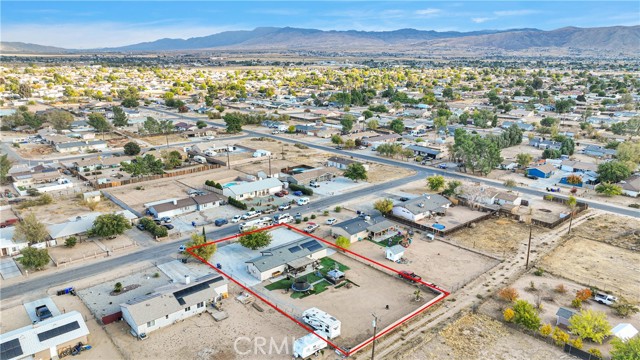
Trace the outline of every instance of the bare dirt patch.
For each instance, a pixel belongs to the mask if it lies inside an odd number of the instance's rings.
[[[508,328],[499,322],[484,315],[466,314],[449,325],[434,338],[423,342],[406,353],[401,355],[399,359],[407,360],[430,359],[492,359],[535,360],[560,359],[569,357],[560,350],[515,330]]]
[[[574,235],[589,239],[606,243],[612,245],[631,250],[640,250],[640,220],[611,214],[602,214],[602,215],[589,219],[573,229],[572,232]]]
[[[52,154],[54,150],[53,146],[48,145],[28,144],[23,144],[17,149],[13,149],[17,152],[24,158],[30,158],[39,156]]]
[[[71,196],[66,196],[62,197],[55,197],[53,202],[51,204],[20,210],[20,214],[23,216],[27,213],[32,212],[36,212],[40,221],[46,224],[54,224],[67,221],[71,218],[82,215],[93,211],[106,213],[109,212],[123,210],[108,199],[102,199],[92,211],[81,199]]]
[[[152,145],[166,145],[168,140],[168,144],[186,142],[185,138],[179,135],[175,134],[171,134],[166,137],[163,135],[145,137],[141,137],[140,139]]]
[[[594,286],[605,291],[612,291],[625,297],[632,302],[640,302],[640,296],[640,253],[624,249],[598,241],[590,240],[576,235],[570,239],[541,261],[541,267],[557,275],[562,276],[581,284],[588,286]]]

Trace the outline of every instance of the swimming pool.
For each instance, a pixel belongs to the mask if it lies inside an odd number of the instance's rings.
[[[237,185],[240,183],[236,182],[230,182],[228,183],[227,183],[222,186],[223,188],[227,188],[231,186]]]

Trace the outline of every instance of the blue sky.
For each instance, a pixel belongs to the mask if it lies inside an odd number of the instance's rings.
[[[236,1],[152,1],[142,2],[120,1],[11,1],[1,0],[0,5],[0,41],[18,41],[70,48],[92,48],[124,45],[163,38],[184,38],[207,35],[228,30],[248,30],[262,26],[315,28],[326,30],[356,30],[379,31],[407,28],[442,31],[465,31],[532,27],[547,30],[569,26],[590,27],[640,24],[640,1],[449,1],[445,2],[425,1]]]

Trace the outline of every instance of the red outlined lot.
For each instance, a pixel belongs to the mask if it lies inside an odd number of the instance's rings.
[[[346,357],[352,355],[364,347],[388,333],[398,326],[416,316],[437,303],[448,297],[450,293],[434,285],[421,280],[412,280],[439,293],[436,297],[417,309],[391,324],[377,333],[375,337],[372,337],[358,344],[349,350],[345,350],[328,340],[322,337],[312,328],[291,316],[260,295],[199,256],[193,253],[193,249],[235,239],[242,235],[238,234],[189,248],[185,250],[190,254],[251,294],[304,329],[327,342],[328,345],[334,348]],[[287,224],[277,224],[268,227],[251,231],[243,234],[270,230],[279,227],[286,227],[301,234],[318,240],[329,246],[347,253],[367,262],[374,264],[379,267],[397,274],[408,279],[408,276],[402,274],[397,270],[356,253],[338,246],[328,241],[305,232]]]

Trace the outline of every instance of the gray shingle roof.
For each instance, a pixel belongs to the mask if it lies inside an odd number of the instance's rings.
[[[574,315],[577,313],[575,311],[562,307],[561,307],[557,310],[556,315],[557,316],[561,318],[568,319],[569,319]]]
[[[425,196],[420,196],[413,199],[407,201],[399,205],[405,208],[414,214],[420,214],[428,211],[431,212],[436,212],[440,210],[445,206],[452,203],[448,199],[440,195],[436,194]]]
[[[262,255],[246,262],[247,263],[252,263],[259,271],[263,272],[308,256],[318,252],[328,247],[320,241],[309,237],[304,238],[275,247],[260,252],[264,255]]]

